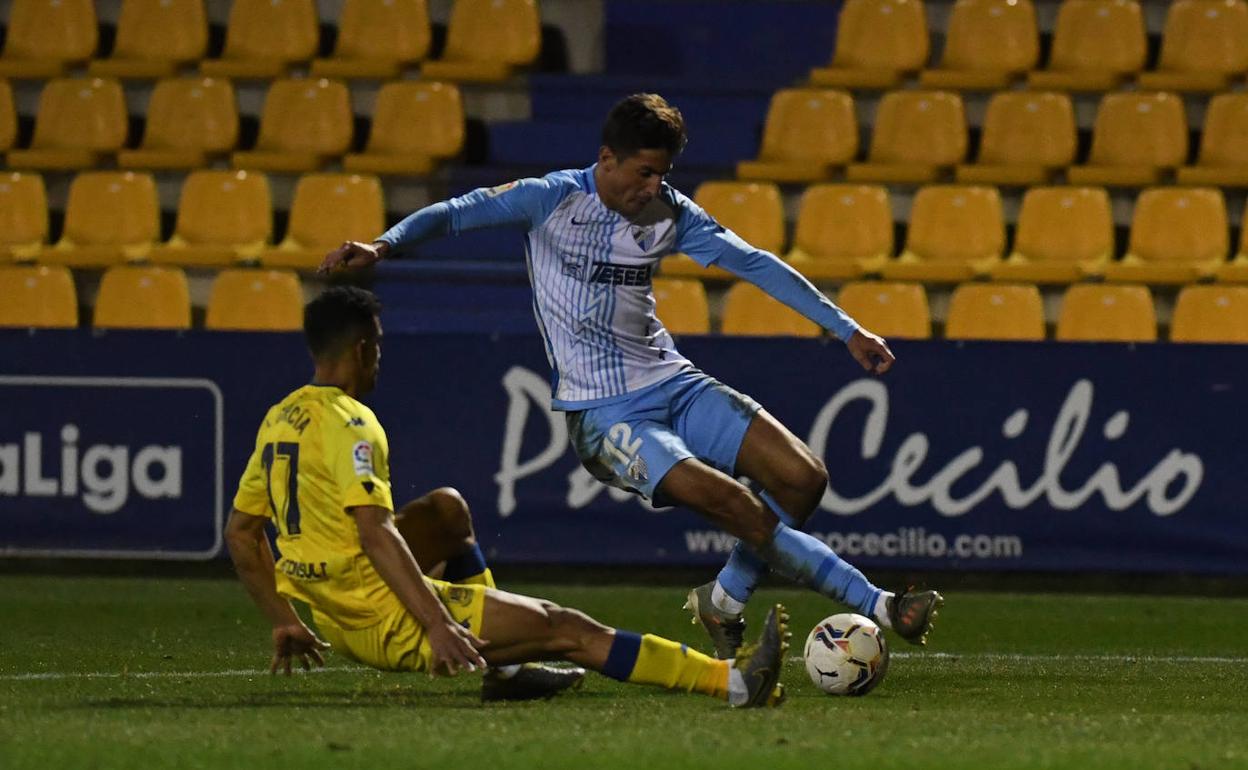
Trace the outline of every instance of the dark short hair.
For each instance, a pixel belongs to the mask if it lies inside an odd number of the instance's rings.
[[[335,355],[343,349],[361,339],[366,339],[375,333],[375,317],[381,313],[381,303],[371,291],[353,286],[336,286],[326,290],[306,305],[303,325],[306,342],[313,357],[318,359],[328,355]]]
[[[617,103],[608,114],[602,133],[602,143],[621,159],[626,158],[643,149],[666,149],[674,159],[683,150],[688,140],[683,117],[678,109],[670,105],[658,94],[640,93],[631,95]]]

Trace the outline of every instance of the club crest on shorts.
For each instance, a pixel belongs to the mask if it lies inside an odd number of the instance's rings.
[[[354,469],[357,476],[367,476],[373,474],[372,446],[369,442],[363,441],[359,441],[353,446],[352,455]]]
[[[648,479],[648,467],[643,457],[639,454],[633,458],[632,462],[627,466],[626,473],[632,481],[645,483]]]
[[[647,251],[653,246],[655,239],[655,228],[652,226],[633,226],[631,229],[631,234],[634,240],[643,251]]]

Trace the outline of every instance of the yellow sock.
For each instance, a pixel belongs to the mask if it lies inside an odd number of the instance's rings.
[[[684,645],[650,634],[641,636],[641,642],[635,664],[628,678],[629,682],[658,685],[670,689],[680,689],[726,700],[728,695],[729,663],[711,658]]]

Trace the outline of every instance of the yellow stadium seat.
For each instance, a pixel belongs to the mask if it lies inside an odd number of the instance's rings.
[[[10,84],[5,80],[0,80],[0,151],[8,150],[15,145],[17,134],[17,115]]]
[[[8,167],[22,169],[74,170],[95,166],[107,155],[119,150],[125,141],[128,124],[123,92],[119,83],[114,80],[96,78],[92,79],[61,79],[48,82],[41,93],[31,149],[10,151],[6,158]]]
[[[915,197],[910,216],[905,248],[897,260],[883,265],[880,275],[890,280],[954,282],[966,280],[985,273],[1001,260],[1005,239],[1004,224],[1000,197],[996,188],[980,186],[936,185],[922,188]]]
[[[922,87],[970,90],[995,90],[1005,88],[1015,79],[1035,67],[1039,52],[1039,41],[1035,10],[1030,0],[956,0],[949,19],[940,67],[919,73]]]
[[[70,328],[78,326],[78,312],[76,291],[70,271],[66,267],[32,266],[0,266],[0,297],[4,297],[4,302],[0,302],[0,327],[35,328]]]
[[[1244,219],[1241,224],[1239,245],[1236,255],[1229,262],[1219,265],[1215,274],[1218,280],[1222,282],[1248,283],[1248,207],[1244,208]]]
[[[1242,0],[1175,0],[1168,9],[1163,35],[1159,65],[1156,71],[1140,73],[1138,85],[1143,89],[1191,92],[1212,92],[1226,90],[1232,78],[1248,70],[1248,5]]]
[[[996,94],[990,99],[984,121],[979,155],[976,164],[957,166],[956,177],[960,183],[994,184],[1020,186],[1043,184],[1051,180],[1057,170],[1074,163],[1077,144],[1076,124],[1071,99],[1065,93],[1010,91]]]
[[[962,98],[956,93],[940,91],[894,91],[887,94],[881,99],[875,119],[867,163],[849,165],[846,171],[847,180],[902,184],[920,184],[935,181],[943,169],[955,166],[965,160],[967,148],[967,130]]]
[[[48,237],[48,210],[46,192],[42,177],[36,174],[24,174],[16,172],[3,172],[0,176],[0,263],[9,259],[25,260],[37,257]]]
[[[1223,93],[1215,96],[1210,100],[1205,116],[1197,165],[1177,169],[1177,180],[1180,184],[1248,187],[1248,93]]]
[[[1248,287],[1238,286],[1186,286],[1179,292],[1171,321],[1171,340],[1177,342],[1225,343],[1248,343]]]
[[[828,178],[835,169],[853,160],[858,150],[858,131],[853,101],[849,94],[839,91],[808,89],[782,89],[773,95],[765,123],[761,151],[757,160],[739,162],[736,175],[741,179],[783,182],[814,182]]]
[[[59,77],[65,73],[69,65],[89,59],[95,51],[98,42],[97,19],[92,0],[12,0],[8,16],[8,25],[3,52],[0,56],[0,78],[29,79],[47,79]]]
[[[1062,341],[1101,341],[1150,342],[1158,340],[1154,305],[1148,287],[1137,285],[1076,284],[1068,288],[1064,295],[1056,330],[1056,339]]]
[[[868,281],[855,281],[844,284],[837,298],[837,304],[864,328],[876,334],[889,338],[930,339],[931,335],[931,317],[926,292],[921,284],[911,283]]]
[[[778,187],[773,183],[719,181],[701,183],[695,192],[694,201],[724,227],[732,231],[752,246],[776,254],[782,253],[785,238],[783,205]],[[736,277],[715,265],[706,269],[686,255],[677,254],[664,258],[662,272],[667,277],[695,277],[714,280],[730,280]]]
[[[181,65],[197,61],[205,55],[208,39],[207,20],[202,0],[123,0],[114,48],[109,58],[92,61],[88,71],[94,75],[131,79],[157,79],[174,75]]]
[[[280,172],[298,172],[315,170],[331,158],[345,154],[349,148],[353,131],[353,118],[348,90],[343,83],[324,79],[278,80],[271,85],[265,100],[258,139],[255,150],[235,152],[231,159],[235,168]]]
[[[298,276],[292,271],[274,270],[230,269],[221,271],[214,280],[206,313],[205,328],[212,330],[262,331],[296,331],[302,329],[303,315],[303,297]]]
[[[118,165],[124,168],[157,169],[190,169],[208,165],[212,158],[229,153],[237,144],[239,122],[233,87],[227,80],[209,78],[164,79],[155,85],[149,104],[145,131],[141,147],[136,150],[122,150],[117,154]]]
[[[1044,307],[1038,287],[1031,284],[969,283],[958,286],[952,296],[946,320],[945,338],[957,340],[1008,340],[1039,341],[1045,338]]]
[[[1140,4],[1134,0],[1064,0],[1059,8],[1048,66],[1045,70],[1031,72],[1027,81],[1031,88],[1076,91],[1109,91],[1143,68],[1147,52],[1146,30]]]
[[[846,0],[839,15],[834,55],[830,67],[812,69],[809,79],[813,85],[825,87],[884,90],[898,87],[906,76],[923,68],[929,56],[929,38],[923,0]]]
[[[191,173],[186,179],[182,188],[174,234],[168,243],[154,248],[148,254],[149,261],[187,266],[225,266],[241,260],[256,259],[271,240],[272,220],[269,183],[262,173],[240,171],[202,170]]]
[[[1101,100],[1095,119],[1091,152],[1087,165],[1069,167],[1067,174],[1068,182],[1080,185],[1141,186],[1156,184],[1160,179],[1164,169],[1178,167],[1186,161],[1188,150],[1188,130],[1183,102],[1177,95],[1166,93],[1110,93]]]
[[[260,257],[265,267],[284,267],[300,269],[312,269],[318,266],[326,253],[347,240],[369,240],[384,231],[384,204],[380,182],[375,176],[339,174],[309,174],[300,178],[295,190],[287,235],[276,248],[267,250]]]
[[[39,261],[46,264],[61,264],[73,267],[99,267],[144,258],[159,236],[159,212],[155,183],[150,174],[113,171],[82,172],[71,182],[62,237],[55,245],[41,250]]]
[[[93,327],[100,328],[188,329],[191,325],[191,309],[187,279],[182,270],[175,268],[148,266],[117,266],[107,269],[102,277],[95,305]]]
[[[463,82],[498,82],[507,79],[516,68],[531,65],[537,60],[541,45],[541,22],[536,0],[455,0],[448,24],[446,49],[439,60],[425,62],[420,73],[424,79]]]
[[[1225,203],[1221,191],[1215,188],[1195,188],[1174,187],[1149,189],[1140,194],[1135,204],[1128,252],[1120,262],[1107,265],[1104,274],[1107,280],[1161,284],[1183,284],[1211,276],[1226,259],[1229,246],[1228,225]]]
[[[1045,283],[1072,283],[1084,277],[1100,275],[1114,254],[1114,228],[1108,193],[1102,188],[1054,187],[1036,187],[1026,191],[1018,218],[1013,250],[1006,260],[992,267],[990,274],[994,280]]]
[[[291,64],[311,60],[315,55],[319,39],[319,28],[314,0],[233,0],[228,19],[225,46],[222,58],[206,60],[200,63],[200,71],[206,75],[230,78],[272,79],[284,76]]]
[[[338,33],[332,58],[321,58],[313,62],[311,72],[316,77],[387,79],[397,78],[405,65],[418,63],[428,55],[431,41],[431,30],[426,0],[345,0],[338,23]]]
[[[858,277],[865,272],[876,272],[893,255],[894,241],[892,213],[887,189],[878,186],[824,184],[808,187],[802,196],[797,222],[793,250],[785,257],[788,264],[812,280],[840,280]]]
[[[703,284],[699,281],[689,279],[655,278],[652,285],[656,306],[656,314],[666,329],[674,335],[689,334],[707,334],[710,330],[708,300]]]
[[[723,334],[745,336],[791,336],[812,337],[819,336],[823,332],[819,326],[769,295],[753,284],[743,281],[732,285],[725,294],[721,330]]]
[[[433,170],[437,161],[454,157],[462,151],[465,139],[465,117],[460,89],[451,83],[396,82],[384,85],[378,94],[370,135],[364,153],[346,155],[343,161],[344,169],[351,172],[402,175],[425,175]]]

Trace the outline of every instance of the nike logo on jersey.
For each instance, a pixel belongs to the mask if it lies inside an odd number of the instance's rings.
[[[589,282],[594,283],[629,286],[649,286],[651,282],[651,265],[632,267],[613,264],[609,262],[593,262]]]
[[[594,224],[593,220],[578,221],[575,217],[571,217],[570,221],[572,225],[577,226],[583,226],[591,224]]]

